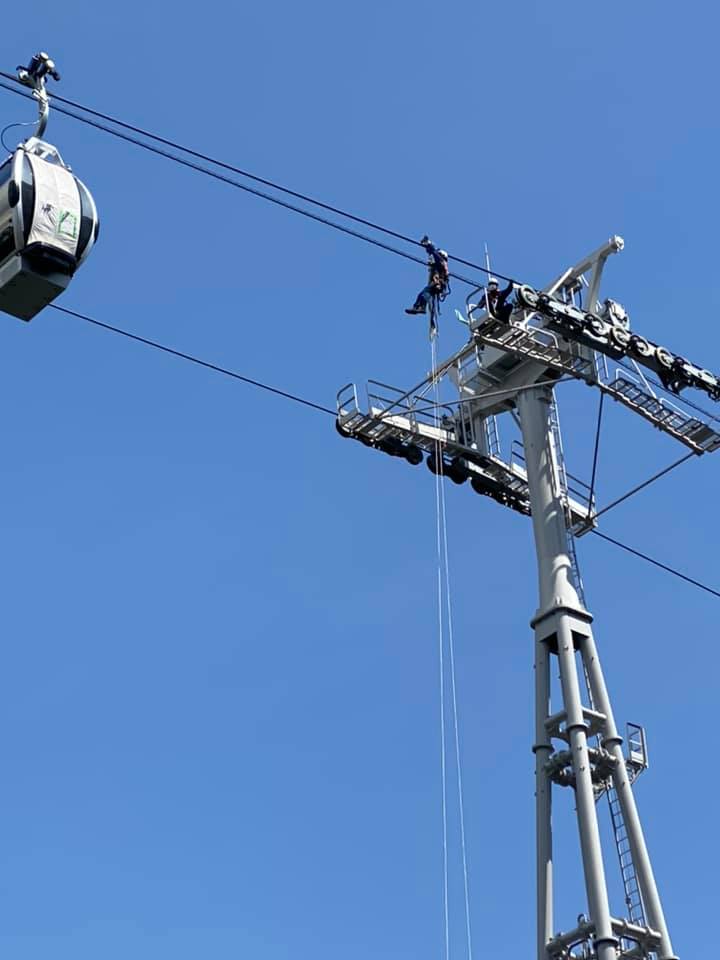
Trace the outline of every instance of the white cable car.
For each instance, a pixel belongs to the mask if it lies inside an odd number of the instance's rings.
[[[87,188],[64,163],[57,149],[41,139],[47,123],[49,107],[45,84],[47,74],[59,79],[53,63],[45,53],[35,56],[28,68],[19,70],[19,79],[31,87],[39,102],[40,116],[36,134],[18,147],[12,156],[0,166],[0,310],[27,322],[66,289],[75,272],[88,256],[98,236],[99,220],[94,200]]]

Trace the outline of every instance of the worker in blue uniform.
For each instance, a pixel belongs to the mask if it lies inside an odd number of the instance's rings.
[[[425,314],[429,305],[431,313],[431,322],[434,327],[434,318],[438,311],[438,304],[446,297],[449,287],[449,277],[448,254],[443,250],[436,248],[425,235],[420,242],[428,254],[428,283],[418,295],[412,307],[405,309],[406,314]]]

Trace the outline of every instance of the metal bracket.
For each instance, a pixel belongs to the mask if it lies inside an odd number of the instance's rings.
[[[50,77],[56,81],[60,81],[60,76],[53,61],[46,52],[40,52],[33,56],[27,67],[18,66],[18,80],[33,90],[33,96],[38,102],[39,115],[37,127],[34,136],[41,140],[46,128],[49,116],[49,98],[46,88],[47,77]]]

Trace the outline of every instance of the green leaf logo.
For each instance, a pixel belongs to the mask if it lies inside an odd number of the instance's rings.
[[[76,214],[70,211],[61,210],[57,221],[56,232],[56,236],[76,240],[78,236],[78,218]]]

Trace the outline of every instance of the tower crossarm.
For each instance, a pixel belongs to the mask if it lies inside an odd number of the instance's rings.
[[[588,302],[593,308],[597,297],[602,273],[605,263],[609,256],[623,250],[624,244],[622,237],[616,235],[610,238],[607,242],[585,257],[572,267],[565,271],[550,284],[544,288],[544,292],[552,295],[561,289],[571,287],[583,278],[587,272],[592,271],[588,294]]]
[[[714,451],[720,447],[720,432],[693,412],[682,408],[680,398],[675,402],[659,398],[645,381],[623,367],[618,367],[612,376],[599,377],[595,364],[584,347],[585,343],[565,337],[548,325],[536,326],[532,317],[525,321],[505,323],[493,317],[488,317],[473,330],[476,340],[484,346],[515,357],[518,361],[531,360],[543,365],[544,376],[569,376],[596,387],[687,447],[697,454]],[[616,352],[608,351],[608,355],[621,356]]]
[[[616,360],[629,357],[658,375],[666,388],[677,394],[684,388],[693,387],[704,391],[715,401],[720,400],[720,379],[713,373],[672,352],[665,347],[630,331],[626,315],[622,317],[608,308],[603,315],[593,312],[585,312],[571,303],[567,303],[544,292],[539,293],[529,286],[523,285],[518,288],[517,295],[518,306],[538,312],[545,318],[547,326],[568,340],[581,344]]]
[[[359,402],[357,387],[350,383],[339,391],[337,399],[337,430],[342,436],[356,440],[368,447],[417,465],[427,456],[427,465],[435,474],[440,472],[459,485],[468,480],[473,490],[527,516],[531,514],[526,467],[517,462],[507,462],[490,452],[482,452],[476,440],[474,423],[456,415],[452,407],[442,407],[438,415],[427,413],[427,402],[396,389],[370,380],[367,391],[368,399],[364,409]],[[567,506],[570,522],[579,528],[588,526],[588,501],[569,496]],[[442,452],[442,466],[437,461],[438,447]]]

